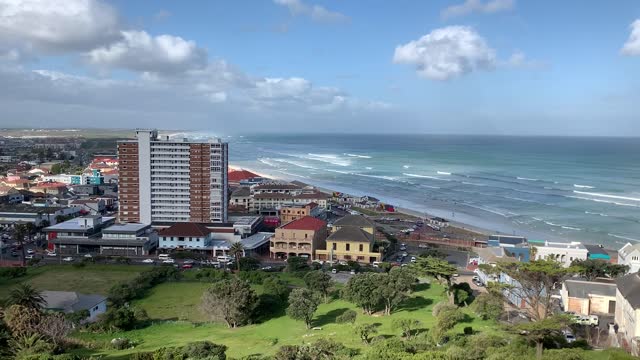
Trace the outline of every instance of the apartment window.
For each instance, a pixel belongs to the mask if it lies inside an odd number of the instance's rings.
[[[306,240],[308,238],[308,234],[305,234],[304,238],[305,237]]]
[[[363,244],[359,244],[359,251],[362,252],[363,252]]]
[[[633,256],[632,259],[633,261],[637,261],[638,260],[638,256]]]
[[[178,240],[180,241],[184,241],[184,237],[179,237]]]
[[[346,246],[346,251],[350,251],[350,244],[347,243]]]
[[[193,238],[191,237],[189,237],[189,241],[192,242],[193,240]]]
[[[332,243],[332,248],[333,250],[337,250],[337,244],[336,243]]]

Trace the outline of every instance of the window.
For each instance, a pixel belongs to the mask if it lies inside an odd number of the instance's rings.
[[[305,234],[304,238],[307,239],[308,238],[308,234],[305,233]]]
[[[362,252],[363,252],[363,244],[359,244],[359,251]]]
[[[180,241],[184,241],[184,237],[179,237],[178,240]]]
[[[337,250],[337,244],[336,243],[332,243],[332,248],[333,250]]]
[[[350,244],[347,243],[346,246],[346,251],[350,251]]]

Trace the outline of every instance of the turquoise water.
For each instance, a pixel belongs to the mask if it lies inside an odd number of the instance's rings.
[[[575,240],[618,248],[627,242],[640,241],[640,139],[626,138],[499,137],[481,136],[403,135],[291,135],[283,136],[262,135],[230,138],[230,163],[284,179],[297,180],[356,194],[369,194],[396,205],[430,213],[493,231],[521,234],[533,238],[555,240],[562,239]]]

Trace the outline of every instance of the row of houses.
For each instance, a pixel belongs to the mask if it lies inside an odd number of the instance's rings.
[[[320,191],[314,187],[300,182],[293,182],[289,183],[283,182],[269,181],[271,182],[264,182],[250,186],[239,186],[231,193],[230,200],[230,207],[245,211],[267,215],[277,215],[280,209],[284,207],[297,206],[303,206],[311,203],[315,203],[322,209],[327,209],[330,196]]]

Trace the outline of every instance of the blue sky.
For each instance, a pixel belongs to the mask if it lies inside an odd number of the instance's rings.
[[[14,94],[0,96],[0,103],[6,111],[0,126],[75,126],[110,127],[153,126],[164,128],[217,129],[226,133],[273,131],[479,133],[572,135],[640,135],[640,118],[637,103],[640,99],[640,1],[527,1],[519,0],[379,1],[264,0],[248,1],[122,1],[70,0],[57,3],[33,0],[0,1],[0,86]],[[63,25],[58,28],[46,27],[48,21]]]

